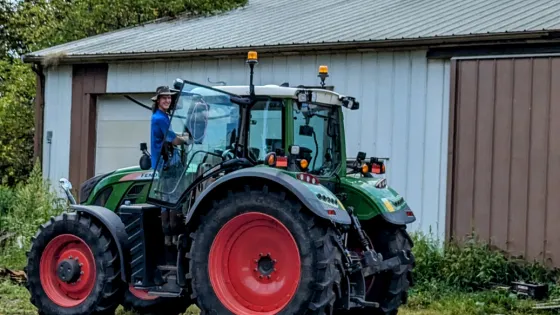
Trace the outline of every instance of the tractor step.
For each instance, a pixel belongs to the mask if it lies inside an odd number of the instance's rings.
[[[180,293],[168,292],[150,291],[148,291],[148,294],[152,296],[155,296],[173,298],[180,297],[181,295]]]

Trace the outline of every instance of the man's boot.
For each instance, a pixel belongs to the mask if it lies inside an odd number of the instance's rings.
[[[176,245],[177,245],[177,235],[182,231],[180,231],[182,216],[181,212],[176,210],[171,210],[170,213],[170,218],[169,216],[171,234],[173,235],[173,239],[172,243]]]

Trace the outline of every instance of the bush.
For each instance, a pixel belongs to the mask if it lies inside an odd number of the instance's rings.
[[[15,201],[15,194],[13,190],[9,188],[4,186],[0,186],[0,222],[1,224],[1,219],[3,215],[6,215],[9,209],[11,209]],[[0,224],[0,232],[2,228]]]
[[[0,197],[0,205],[5,200],[10,200],[5,203],[7,207],[4,214],[0,217],[0,235],[12,235],[0,245],[0,266],[11,268],[22,269],[25,264],[25,251],[30,247],[30,239],[36,232],[39,226],[49,220],[51,216],[55,216],[62,212],[64,203],[51,188],[49,184],[42,177],[39,164],[36,163],[28,179],[24,182],[18,184],[14,189],[0,188]],[[11,193],[6,192],[11,190]]]
[[[531,263],[508,256],[499,250],[478,239],[475,233],[462,243],[452,242],[444,242],[441,247],[436,240],[429,235],[425,235],[421,233],[411,233],[415,245],[413,249],[416,259],[416,266],[413,272],[416,282],[422,286],[431,287],[443,285],[447,288],[457,289],[463,291],[477,291],[490,288],[499,285],[510,285],[512,281],[521,281],[545,283],[555,285],[560,271],[556,269],[549,269],[538,263]]]

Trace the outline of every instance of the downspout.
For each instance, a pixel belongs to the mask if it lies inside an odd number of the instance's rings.
[[[31,68],[37,75],[39,79],[39,93],[41,94],[35,96],[35,98],[39,97],[41,103],[37,104],[35,100],[35,111],[40,110],[40,115],[39,119],[41,123],[39,129],[37,125],[38,121],[35,121],[35,134],[34,136],[37,142],[36,146],[37,152],[34,153],[36,159],[38,158],[41,163],[43,159],[43,146],[44,124],[44,119],[45,111],[44,113],[45,103],[45,77],[43,67],[40,63],[33,63]],[[50,151],[52,139],[52,131],[50,134],[51,138],[47,139],[49,152],[48,171],[50,176]]]

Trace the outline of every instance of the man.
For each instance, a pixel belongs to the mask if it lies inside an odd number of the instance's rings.
[[[169,86],[161,86],[156,89],[156,95],[151,99],[154,103],[152,107],[151,130],[151,134],[152,168],[158,171],[166,168],[165,177],[160,176],[160,184],[164,194],[162,200],[166,200],[179,178],[176,175],[181,171],[180,158],[177,153],[171,146],[183,144],[188,141],[188,136],[184,135],[179,136],[174,132],[170,126],[169,110],[172,99],[171,96],[176,93],[170,91]],[[176,235],[174,235],[180,221],[181,212],[174,210],[170,211],[166,208],[162,208],[161,215],[162,225],[165,236],[165,244],[169,246],[173,243],[176,243]],[[160,156],[162,157],[162,161],[158,162]]]

